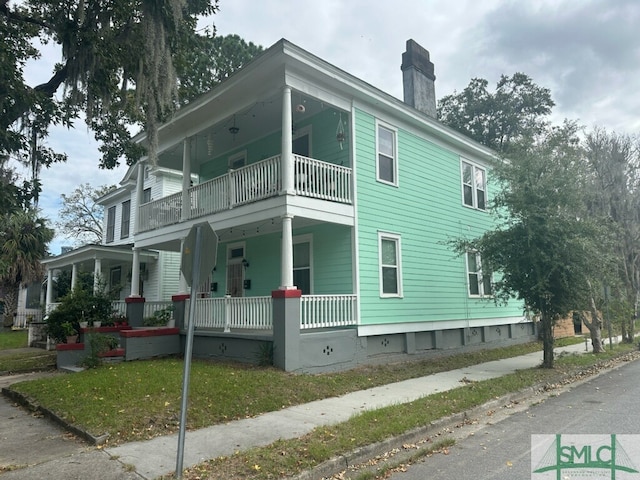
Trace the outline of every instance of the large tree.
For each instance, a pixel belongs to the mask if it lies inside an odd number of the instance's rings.
[[[437,112],[440,121],[479,142],[501,153],[508,153],[520,143],[530,142],[537,136],[543,133],[548,128],[548,117],[554,105],[549,89],[536,85],[529,76],[523,73],[516,73],[511,76],[501,75],[494,92],[490,92],[488,80],[475,77],[464,90],[441,98],[438,103]]]
[[[53,239],[53,231],[47,227],[46,220],[40,218],[35,210],[29,209],[3,215],[0,219],[0,289],[4,295],[4,326],[11,325],[16,311],[19,291],[21,286],[36,281],[41,281],[44,270],[40,261],[44,256],[47,250],[47,244]]]
[[[117,187],[104,185],[96,188],[92,187],[88,182],[77,187],[74,191],[69,194],[61,194],[62,203],[62,207],[58,214],[60,219],[56,224],[61,233],[67,237],[72,237],[76,239],[76,245],[80,245],[90,243],[98,244],[102,242],[103,236],[103,229],[104,207],[95,201]]]
[[[174,60],[176,53],[194,34],[198,17],[214,14],[218,0],[71,0],[62,2],[50,0],[27,0],[20,2],[0,1],[0,143],[0,155],[14,155],[23,161],[32,163],[34,172],[42,166],[65,158],[46,149],[43,141],[51,124],[69,125],[82,114],[90,127],[97,131],[99,140],[117,151],[103,158],[102,167],[113,167],[122,154],[131,160],[140,156],[140,149],[131,143],[127,133],[127,125],[134,118],[147,128],[149,155],[154,158],[157,140],[157,124],[170,113],[177,104],[177,80]],[[42,43],[59,47],[60,61],[48,78],[35,85],[28,85],[24,77],[25,63],[40,59]]]
[[[606,300],[617,302],[623,319],[621,323],[623,340],[632,343],[634,334],[634,321],[637,317],[640,299],[640,139],[607,131],[601,128],[595,128],[586,133],[584,141],[587,162],[589,169],[589,187],[586,191],[590,214],[608,219],[615,237],[612,254],[617,261],[617,275],[607,280],[607,284],[612,287],[612,297]]]
[[[494,294],[497,300],[521,299],[528,308],[540,315],[544,348],[543,367],[553,368],[553,326],[557,319],[565,316],[572,310],[582,310],[592,299],[591,281],[600,277],[610,266],[601,252],[606,241],[606,229],[591,217],[585,215],[583,191],[587,176],[584,167],[583,155],[578,143],[576,125],[566,122],[563,127],[553,128],[529,145],[512,152],[510,159],[495,163],[491,171],[492,180],[501,187],[490,205],[497,218],[497,227],[476,238],[457,240],[454,245],[461,254],[472,250],[480,254],[482,268],[495,273]]]

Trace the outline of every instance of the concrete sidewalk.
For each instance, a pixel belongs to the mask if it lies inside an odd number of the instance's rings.
[[[264,414],[254,418],[235,421],[186,433],[183,467],[187,468],[214,457],[227,456],[239,451],[254,447],[267,445],[279,439],[297,438],[320,426],[342,422],[361,412],[396,404],[410,402],[434,393],[450,390],[461,386],[467,381],[479,381],[499,377],[523,369],[535,367],[541,364],[543,352],[535,352],[527,355],[490,362],[355,392],[338,397],[325,399]],[[178,440],[177,434],[155,438],[149,441],[133,442],[104,450],[126,465],[132,465],[142,478],[151,479],[175,471]],[[557,353],[585,353],[585,347],[584,343],[555,349]]]

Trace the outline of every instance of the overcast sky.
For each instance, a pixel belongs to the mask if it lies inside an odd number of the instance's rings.
[[[437,98],[462,90],[473,77],[486,78],[493,87],[501,74],[526,73],[536,84],[549,88],[556,104],[553,119],[558,122],[565,118],[573,119],[588,127],[599,126],[622,133],[640,133],[640,0],[538,0],[532,1],[480,0],[397,0],[393,2],[376,0],[220,0],[220,11],[206,22],[214,24],[219,35],[235,34],[266,48],[283,38],[392,95],[402,99],[401,55],[404,51],[406,40],[413,39],[427,49],[435,66]],[[45,215],[54,221],[60,206],[60,194],[70,192],[81,183],[88,182],[95,186],[118,183],[126,171],[125,166],[112,171],[97,170],[98,156],[95,142],[84,126],[79,125],[74,132],[52,129],[49,141],[51,147],[68,152],[69,162],[42,172],[44,190],[40,205]],[[53,254],[59,254],[61,245],[72,243],[57,237],[49,248]],[[47,80],[36,76],[44,73],[41,67],[31,70],[31,84]]]

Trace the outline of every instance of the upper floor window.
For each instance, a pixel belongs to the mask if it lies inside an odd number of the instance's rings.
[[[143,190],[142,200],[142,204],[149,203],[151,200],[151,188],[147,188]]]
[[[128,200],[122,203],[121,233],[121,239],[128,238],[130,231],[130,212],[131,202],[132,201]]]
[[[237,153],[229,157],[229,168],[235,170],[245,166],[247,158],[247,154],[246,149],[242,151]]]
[[[380,297],[402,297],[402,291],[401,256],[400,236],[394,234],[378,232],[379,248]]]
[[[114,241],[115,227],[116,206],[113,206],[108,209],[107,214],[107,223],[106,238],[106,242],[109,243]]]
[[[475,252],[467,252],[466,257],[469,296],[488,296],[492,295],[492,289],[491,285],[492,281],[492,276],[490,271],[485,270],[483,271],[481,258],[479,254]]]
[[[393,185],[397,185],[397,138],[396,131],[379,124],[377,126],[377,164],[376,168],[377,172],[377,179],[382,182],[388,183]]]
[[[462,187],[463,201],[464,205],[482,210],[486,210],[486,201],[487,197],[486,190],[486,173],[485,169],[471,163],[462,160],[461,169],[462,167]]]

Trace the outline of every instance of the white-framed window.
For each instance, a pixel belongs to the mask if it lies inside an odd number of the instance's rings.
[[[477,252],[466,252],[466,263],[468,290],[469,296],[477,297],[492,296],[492,275],[490,271],[483,271],[481,257]]]
[[[145,204],[150,202],[151,200],[151,189],[150,187],[143,190],[142,200],[142,204]]]
[[[128,238],[130,231],[130,218],[131,202],[132,201],[128,200],[122,203],[121,222],[121,239]]]
[[[486,210],[487,197],[486,188],[486,170],[479,166],[462,159],[461,163],[462,185],[462,189],[463,205],[481,210]]]
[[[234,154],[229,157],[228,162],[229,168],[235,170],[240,168],[246,165],[247,158],[247,154],[246,150],[244,150]]]
[[[313,293],[312,260],[312,236],[310,234],[293,237],[293,283],[301,291],[303,295],[309,295]]]
[[[397,149],[397,131],[390,127],[376,122],[376,170],[377,180],[381,182],[397,186],[398,182]]]
[[[402,297],[402,280],[401,257],[401,240],[400,235],[384,232],[378,232],[379,260],[380,297]]]
[[[116,209],[116,205],[108,208],[107,215],[106,241],[106,243],[110,243],[114,241],[115,231]]]

